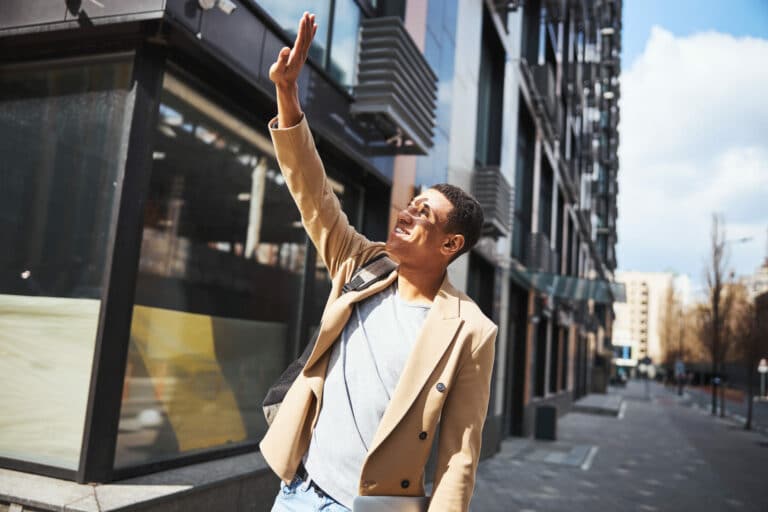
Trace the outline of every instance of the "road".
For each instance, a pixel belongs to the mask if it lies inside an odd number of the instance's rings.
[[[674,390],[652,383],[647,397],[641,382],[630,382],[626,388],[611,391],[622,395],[626,405],[620,418],[572,412],[559,419],[558,441],[554,443],[515,438],[505,441],[500,454],[481,463],[471,510],[477,512],[519,512],[616,510],[621,511],[747,511],[764,512],[768,510],[765,472],[768,468],[768,437],[758,432],[747,432],[732,420],[713,417],[700,407],[693,407],[694,401],[690,395],[678,397]]]

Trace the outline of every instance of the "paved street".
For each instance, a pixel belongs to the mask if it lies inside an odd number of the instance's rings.
[[[753,428],[762,432],[768,434],[768,401],[755,401],[753,404]],[[707,390],[700,388],[688,387],[684,392],[693,403],[707,411],[711,411],[711,395]],[[747,403],[746,398],[740,400],[730,399],[726,399],[726,414],[737,421],[744,422],[747,414]],[[719,413],[719,404],[718,406],[718,415]]]
[[[704,409],[693,407],[690,395],[679,398],[674,391],[652,383],[647,398],[642,382],[630,382],[626,388],[612,391],[621,394],[626,404],[620,417],[570,412],[558,421],[558,442],[551,443],[520,439],[506,440],[500,454],[481,463],[472,510],[476,512],[490,511],[519,512],[618,510],[623,511],[768,511],[768,495],[766,491],[768,460],[768,437],[760,433],[744,431],[735,421],[711,417]]]

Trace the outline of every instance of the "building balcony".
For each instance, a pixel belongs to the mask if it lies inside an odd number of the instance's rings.
[[[548,19],[554,22],[558,22],[563,20],[565,16],[566,10],[566,0],[543,0],[542,4],[546,8]]]
[[[545,131],[550,139],[558,139],[562,131],[563,116],[561,104],[557,96],[555,74],[553,67],[550,63],[529,65],[523,60],[521,67],[523,77],[530,90],[537,114],[543,122]]]
[[[513,207],[513,199],[512,188],[500,171],[499,167],[494,166],[478,167],[473,174],[472,190],[475,197],[482,207],[484,216],[483,235],[496,239],[500,237],[509,235],[511,230],[511,222]]]
[[[584,85],[584,78],[583,63],[576,61],[568,63],[564,66],[568,93],[571,100],[575,103],[580,104],[580,100],[583,95]]]
[[[557,273],[559,269],[559,260],[557,252],[552,250],[548,236],[543,233],[531,233],[527,240],[524,262],[526,266],[529,270],[546,273]]]
[[[516,12],[523,4],[525,0],[493,0],[493,6],[496,11],[502,19],[502,20],[506,20],[506,15],[511,12]]]
[[[613,179],[608,181],[608,193],[610,196],[614,196],[614,197],[618,195],[619,186],[617,181]]]
[[[436,116],[437,77],[411,38],[399,17],[367,18],[361,22],[357,83],[353,90],[354,101],[349,109],[351,113],[359,122],[379,131],[391,154],[426,154],[433,143],[432,139]]]
[[[599,78],[599,67],[597,62],[586,62],[582,63],[583,68],[582,73],[582,79],[584,87],[592,89],[594,84]]]

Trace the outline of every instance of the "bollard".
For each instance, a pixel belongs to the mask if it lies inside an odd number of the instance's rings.
[[[534,435],[535,439],[555,441],[556,437],[557,411],[556,406],[546,405],[536,406],[535,421],[535,430]]]

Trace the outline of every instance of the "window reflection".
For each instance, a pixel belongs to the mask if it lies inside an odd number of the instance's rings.
[[[290,2],[283,0],[259,0],[258,5],[264,9],[285,31],[292,38],[296,38],[298,23],[304,12],[309,11],[315,14],[318,27],[310,52],[310,57],[323,66],[325,62],[330,15],[330,0],[317,0],[308,3]]]
[[[97,325],[114,195],[127,136],[125,113],[131,70],[130,57],[95,57],[85,64],[81,61],[53,62],[0,68],[0,306],[0,412],[0,456],[70,469],[78,467]]]
[[[331,56],[329,68],[329,73],[342,85],[351,87],[354,83],[357,63],[358,34],[360,23],[360,9],[354,0],[336,0],[334,10],[334,22],[331,46]]]
[[[358,39],[361,16],[361,9],[355,0],[321,0],[313,2],[308,6],[280,0],[261,0],[257,3],[282,27],[290,38],[294,38],[299,21],[305,11],[315,12],[318,28],[309,55],[340,84],[346,87],[353,87],[356,75],[358,48]],[[332,24],[330,45],[329,47],[329,27]],[[331,17],[331,5],[333,5],[333,17]]]
[[[306,254],[305,236],[298,213],[277,166],[270,139],[203,96],[170,73],[164,79],[148,201],[145,210],[143,236],[115,464],[121,467],[156,461],[201,450],[261,439],[266,428],[261,407],[262,396],[290,361]]]

